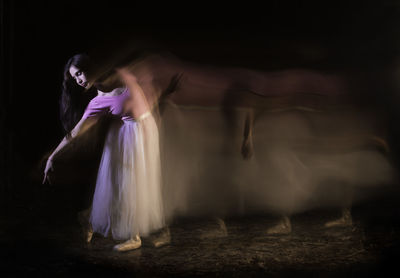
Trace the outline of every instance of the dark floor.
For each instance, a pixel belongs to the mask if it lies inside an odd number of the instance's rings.
[[[146,239],[141,249],[123,253],[112,251],[115,241],[95,236],[91,244],[85,245],[81,238],[80,228],[76,218],[76,209],[73,202],[68,202],[70,197],[56,188],[46,188],[35,186],[25,199],[16,198],[13,211],[9,208],[1,219],[0,242],[0,277],[30,277],[34,275],[41,277],[145,277],[219,276],[250,277],[267,275],[282,277],[344,277],[372,277],[388,275],[393,270],[399,272],[396,267],[400,252],[400,206],[397,202],[399,194],[393,189],[388,189],[389,194],[362,203],[353,208],[354,227],[325,229],[323,223],[337,217],[338,212],[334,210],[318,210],[296,215],[292,219],[293,231],[291,235],[267,236],[265,231],[274,224],[277,219],[268,215],[259,215],[236,217],[225,219],[229,235],[224,237],[213,219],[178,219],[171,225],[172,245],[156,249],[152,247]]]

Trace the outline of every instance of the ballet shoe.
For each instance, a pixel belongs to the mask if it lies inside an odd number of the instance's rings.
[[[82,228],[82,231],[84,239],[86,243],[90,243],[92,239],[94,233],[91,225],[89,222],[89,215],[88,210],[84,210],[84,211],[78,213],[78,221]]]
[[[227,237],[228,234],[226,226],[224,220],[218,217],[214,217],[212,221],[212,224],[206,226],[208,226],[208,227],[200,233],[199,238],[202,239],[221,238]]]
[[[167,245],[171,243],[171,237],[169,228],[167,228],[158,235],[153,238],[151,242],[154,247],[157,248]]]
[[[93,235],[94,233],[92,228],[90,224],[89,226],[85,233],[86,235],[86,239],[85,237],[86,243],[90,243],[93,237]]]
[[[217,216],[216,220],[221,232],[222,232],[222,236],[227,236],[228,234],[226,225],[224,220],[218,217]]]
[[[325,223],[324,226],[327,228],[337,227],[341,227],[352,226],[352,221],[347,220],[341,217],[341,218],[331,221]]]
[[[289,217],[284,216],[279,222],[279,223],[272,227],[266,230],[268,235],[287,234],[290,234],[292,230],[291,226],[291,222],[289,218]]]
[[[137,249],[141,247],[142,243],[140,238],[141,237],[137,236],[135,238],[128,240],[120,244],[115,245],[113,249],[116,251],[120,252],[124,252]]]
[[[342,212],[342,216],[339,218],[335,220],[327,222],[323,225],[327,228],[338,227],[345,227],[352,226],[353,223],[351,213],[349,209],[344,209]]]
[[[324,225],[326,228],[339,227],[348,227],[353,225],[352,219],[347,217],[341,217],[341,218],[331,221],[325,223]]]

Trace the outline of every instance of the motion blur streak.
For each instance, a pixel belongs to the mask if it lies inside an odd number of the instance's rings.
[[[109,70],[114,67],[123,68],[130,78],[139,84],[156,119],[160,134],[161,160],[163,195],[166,214],[169,219],[177,215],[195,215],[210,214],[225,215],[261,211],[290,214],[321,206],[345,206],[367,197],[378,190],[385,190],[385,186],[394,180],[394,171],[389,159],[390,151],[386,141],[385,114],[370,103],[364,104],[357,98],[364,88],[348,81],[353,77],[348,73],[315,71],[304,69],[289,69],[271,72],[264,72],[241,68],[221,68],[185,62],[170,54],[160,54],[130,55],[119,52],[118,58],[112,63],[108,62],[98,66],[92,78],[105,83],[118,79],[118,75]]]

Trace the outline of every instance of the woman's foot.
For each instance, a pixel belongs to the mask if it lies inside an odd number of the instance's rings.
[[[91,225],[89,223],[89,226],[87,230],[85,232],[86,237],[85,239],[87,243],[90,243],[92,239],[94,233]]]
[[[140,248],[142,244],[141,240],[138,234],[135,237],[120,244],[115,245],[113,249],[116,251],[120,252],[124,252]]]
[[[153,237],[152,242],[153,246],[157,248],[167,245],[171,243],[171,237],[169,228],[164,228],[160,233]]]
[[[292,230],[291,226],[291,222],[289,217],[287,216],[283,216],[278,223],[274,226],[268,229],[267,232],[268,235],[285,234],[290,234]]]
[[[228,234],[227,228],[225,222],[222,218],[216,217],[216,220],[220,230],[222,234],[222,236],[227,236]]]
[[[91,225],[89,221],[90,213],[90,209],[88,209],[78,213],[78,220],[82,228],[82,231],[84,239],[86,243],[90,243],[92,239],[94,233]]]
[[[327,222],[324,226],[327,228],[337,227],[341,227],[352,226],[353,222],[352,223],[352,218],[350,209],[347,208],[342,210],[342,216],[338,219],[331,221]]]
[[[223,237],[227,237],[228,233],[224,220],[218,217],[213,217],[212,221],[211,221],[207,224],[207,228],[203,230],[199,236],[202,239],[219,238]]]

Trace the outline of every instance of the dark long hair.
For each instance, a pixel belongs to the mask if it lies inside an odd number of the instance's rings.
[[[70,58],[66,64],[64,68],[64,77],[62,85],[62,91],[60,101],[60,116],[63,128],[68,138],[71,131],[81,118],[86,107],[91,99],[95,96],[96,92],[95,88],[91,88],[85,92],[85,88],[79,86],[69,73],[69,70],[72,65],[76,67],[85,72],[89,71],[90,64],[90,60],[88,55],[84,54],[77,54]]]

